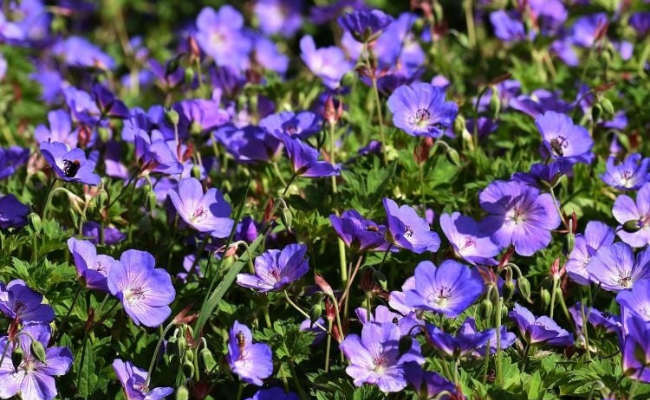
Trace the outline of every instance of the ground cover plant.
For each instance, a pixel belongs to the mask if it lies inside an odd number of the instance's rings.
[[[45,399],[427,399],[650,399],[650,202],[650,112],[650,2],[638,0],[465,0],[461,1],[263,0],[236,2],[6,0],[0,18],[0,398]]]

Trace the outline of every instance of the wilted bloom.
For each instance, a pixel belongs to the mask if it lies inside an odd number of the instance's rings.
[[[312,178],[335,176],[340,175],[340,169],[327,162],[322,161],[318,161],[318,151],[310,146],[304,143],[298,139],[294,139],[286,135],[282,137],[288,157],[292,163],[294,174],[297,176]]]
[[[30,212],[30,208],[21,202],[12,194],[8,194],[0,199],[0,229],[16,228],[20,228],[27,225],[27,216]]]
[[[330,220],[334,229],[345,244],[351,248],[353,252],[378,251],[386,251],[390,245],[385,239],[386,226],[377,224],[370,220],[364,218],[355,210],[347,210],[342,213],[340,217],[334,214],[330,215]]]
[[[90,185],[98,185],[102,179],[94,172],[96,162],[87,159],[83,150],[76,148],[70,150],[65,144],[57,142],[42,142],[40,146],[41,153],[57,176],[63,180],[73,182],[78,182]]]
[[[64,110],[53,110],[48,113],[48,122],[49,128],[45,125],[41,124],[36,127],[34,133],[34,138],[38,144],[46,141],[59,142],[66,144],[68,147],[73,148],[77,147],[78,141],[78,130],[72,130],[72,121],[68,112]]]
[[[635,203],[628,195],[621,195],[616,198],[613,206],[612,213],[616,220],[621,224],[617,229],[618,236],[625,242],[634,247],[643,247],[650,243],[650,183],[645,183],[637,193]]]
[[[650,342],[648,338],[650,335],[650,323],[638,317],[632,316],[627,325],[627,334],[622,349],[622,368],[625,375],[633,379],[639,380],[643,382],[650,383]]]
[[[103,291],[108,293],[107,280],[107,276],[110,270],[118,261],[107,255],[97,255],[97,250],[94,244],[88,241],[71,238],[67,242],[69,250],[73,257],[78,276],[82,278],[86,287]]]
[[[124,309],[136,325],[143,325],[149,327],[158,327],[172,314],[169,305],[174,299],[176,294],[169,273],[161,268],[155,268],[155,259],[149,252],[135,250],[127,250],[120,256],[120,262],[112,265],[107,278],[109,291],[121,301]]]
[[[464,265],[453,260],[446,260],[438,268],[431,261],[423,261],[418,264],[414,273],[415,286],[411,288],[403,288],[406,304],[413,308],[437,312],[450,318],[458,316],[474,303],[481,294],[484,287],[483,280],[477,272]]]
[[[248,64],[248,55],[252,48],[253,43],[243,31],[244,20],[242,14],[230,5],[223,5],[218,12],[209,7],[205,7],[199,14],[196,21],[197,29],[195,36],[198,43],[202,50],[208,55],[213,58],[218,66],[230,66],[236,69],[241,70],[246,68]]]
[[[393,124],[408,134],[414,136],[422,136],[436,138],[440,137],[453,123],[458,112],[458,106],[453,102],[445,102],[445,91],[429,83],[418,82],[398,87],[390,96],[387,104],[393,116]]]
[[[338,20],[339,25],[352,34],[355,39],[360,42],[372,42],[392,23],[393,18],[380,10],[375,9],[370,11],[362,10],[354,11],[350,13],[340,16]]]
[[[427,339],[433,346],[443,354],[453,358],[457,358],[466,356],[476,351],[481,347],[486,345],[488,341],[495,333],[493,329],[489,329],[481,332],[460,329],[455,337],[443,331],[434,325],[427,323],[426,325]]]
[[[340,85],[340,80],[348,71],[352,70],[353,66],[346,58],[342,50],[334,46],[317,49],[312,36],[306,35],[300,41],[301,57],[312,73],[322,79],[325,86],[331,89],[337,89]]]
[[[271,375],[273,371],[272,351],[268,345],[263,343],[253,343],[250,329],[236,321],[229,332],[228,349],[228,354],[226,358],[233,372],[239,376],[242,381],[259,386],[263,386],[263,380]]]
[[[309,269],[308,258],[304,258],[308,247],[298,244],[289,244],[282,251],[275,249],[268,250],[259,256],[255,258],[255,275],[241,273],[237,275],[237,283],[241,286],[258,290],[262,292],[275,291],[280,290],[289,284],[297,280],[307,273]]]
[[[454,384],[435,372],[423,370],[419,364],[412,362],[407,362],[404,366],[406,380],[413,388],[418,395],[418,398],[423,400],[428,399],[449,400],[451,399],[450,395],[445,395],[439,396],[443,391],[452,394],[456,393],[456,389]]]
[[[489,237],[479,231],[479,226],[472,218],[461,215],[458,211],[451,214],[441,214],[440,221],[441,228],[457,255],[471,264],[496,265],[497,263],[493,258],[499,253],[500,248],[491,241]]]
[[[233,224],[233,220],[227,217],[231,214],[231,208],[219,190],[215,188],[208,189],[204,194],[202,185],[196,178],[187,178],[180,181],[178,191],[169,191],[168,194],[178,213],[186,223],[200,232],[208,233],[213,236],[219,238],[224,238],[229,236]]]
[[[0,351],[4,356],[0,368],[0,398],[7,399],[12,398],[20,393],[20,398],[26,400],[50,400],[56,398],[57,392],[54,376],[66,375],[73,362],[73,355],[67,347],[47,347],[50,340],[50,327],[46,324],[33,324],[25,327],[17,336],[23,355],[19,365],[15,367],[12,361],[15,350],[14,343],[10,342],[7,337],[0,338]],[[45,351],[45,359],[40,359],[32,353],[32,340],[39,341]]]
[[[554,205],[550,194],[540,194],[539,190],[530,186],[514,181],[495,181],[480,193],[479,198],[481,207],[490,214],[481,223],[482,230],[487,233],[496,244],[504,248],[512,244],[517,254],[529,256],[546,247],[551,241],[551,230],[557,228],[560,224],[560,217]]]
[[[641,279],[650,279],[650,251],[645,251],[638,253],[635,260],[632,248],[626,243],[617,242],[609,246],[601,247],[590,260],[587,269],[590,275],[591,281],[597,283],[604,289],[610,291],[618,291],[632,288],[635,282]]]
[[[274,388],[262,389],[256,392],[254,396],[245,400],[299,400],[300,398],[296,394],[291,392],[287,393],[282,388],[276,387],[272,387]]]
[[[151,390],[146,386],[147,377],[148,375],[146,370],[136,367],[130,362],[119,359],[115,359],[112,364],[114,371],[123,387],[128,400],[162,400],[173,393],[173,389],[169,387],[165,387],[155,388]]]
[[[542,163],[538,163],[531,166],[530,172],[526,173],[522,172],[517,172],[512,175],[512,180],[518,181],[543,190],[554,187],[556,186],[560,178],[572,170],[573,164],[569,161],[565,159],[559,159],[548,164]]]
[[[416,346],[417,341],[413,340],[410,348],[400,352],[400,342],[401,336],[399,327],[391,322],[387,322],[382,324],[370,323],[364,325],[360,336],[353,334],[348,335],[340,345],[340,349],[350,362],[346,369],[347,374],[353,378],[355,386],[361,386],[365,383],[376,385],[383,393],[396,392],[405,388],[407,384],[404,371],[404,365],[408,362],[414,362],[421,364],[425,361],[419,352],[419,346]]]
[[[321,122],[321,118],[317,115],[309,111],[303,111],[296,113],[289,111],[284,111],[279,113],[270,115],[259,121],[259,126],[280,140],[285,135],[305,139],[320,132],[322,127]]]
[[[589,133],[584,127],[574,124],[569,116],[551,111],[549,111],[536,118],[535,123],[542,136],[543,141],[544,151],[547,155],[555,159],[566,159],[572,162],[579,162],[590,163],[593,159],[594,155],[591,151],[594,143]]]
[[[490,332],[491,335],[486,342],[485,345],[478,346],[475,353],[481,356],[486,356],[488,353],[488,344],[489,346],[489,354],[495,354],[497,350],[497,333],[495,329],[490,329],[483,332]],[[466,337],[474,337],[479,333],[476,329],[476,322],[474,318],[468,317],[461,326],[458,331],[457,338],[460,339]],[[500,349],[506,349],[513,345],[516,339],[516,335],[513,333],[508,331],[506,326],[502,325],[500,331]]]
[[[642,154],[635,153],[627,156],[623,162],[615,164],[615,157],[609,157],[607,161],[605,173],[600,175],[601,179],[608,185],[616,189],[623,190],[636,190],[640,188],[646,183],[650,181],[650,158],[643,158]]]
[[[433,252],[437,251],[440,245],[440,239],[437,233],[430,230],[429,223],[423,218],[419,217],[414,209],[407,205],[398,206],[393,200],[384,197],[383,202],[386,211],[391,242],[395,246],[406,249],[418,254],[428,251]]]
[[[590,275],[587,267],[591,259],[599,248],[609,246],[614,242],[615,237],[615,233],[613,229],[602,222],[596,221],[589,221],[585,229],[585,233],[576,235],[574,247],[566,263],[566,270],[570,278],[574,281],[582,285],[589,285],[591,282]]]
[[[546,316],[536,317],[526,308],[516,303],[513,309],[508,315],[516,322],[521,334],[529,345],[545,343],[552,346],[570,346],[573,342],[573,337],[569,332],[563,329],[552,319]]]

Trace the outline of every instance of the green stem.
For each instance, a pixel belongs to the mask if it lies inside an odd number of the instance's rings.
[[[393,245],[394,244],[390,244],[386,250],[383,257],[379,267],[378,270],[381,271],[384,264],[391,249]]]
[[[502,298],[499,296],[498,291],[495,291],[498,299],[497,302],[496,313],[495,317],[496,321],[496,366],[497,374],[496,381],[498,386],[503,386],[503,377],[502,360],[501,337],[501,322],[502,317],[501,312],[502,302]]]
[[[142,172],[139,168],[136,172],[134,172],[127,183],[122,189],[116,198],[111,201],[107,207],[106,210],[107,211],[117,202],[126,191],[132,183],[135,178]]]
[[[288,181],[282,194],[281,197],[284,197],[288,190],[290,186],[293,181],[297,176],[295,172],[291,177],[289,181]]]
[[[276,175],[280,180],[283,186],[286,187],[288,186],[286,180],[283,178],[281,173],[278,167],[277,162],[274,161],[271,165]]]
[[[560,218],[565,228],[568,231],[570,227],[569,226],[562,212],[561,211],[560,205],[554,193],[553,187],[548,190],[552,197],[553,203]]]
[[[311,319],[310,315],[302,309],[302,308],[292,301],[288,294],[285,289],[285,291],[283,291],[285,297],[288,303],[301,314],[306,318]],[[314,324],[325,332],[329,331],[319,323],[318,322],[314,322]]]
[[[553,279],[552,288],[551,299],[549,315],[550,318],[553,319],[555,302],[557,290],[558,279],[554,277]]]
[[[296,371],[292,361],[287,359],[287,363],[295,385],[299,396],[301,400],[307,400],[308,398],[298,379]],[[285,343],[285,349],[288,353],[289,352],[287,348]]]
[[[472,0],[464,0],[464,9],[466,21],[468,38],[469,46],[470,48],[474,48],[476,41],[476,33],[474,21],[473,8],[473,4]]]
[[[524,362],[523,366],[523,370],[524,372],[527,368],[528,364],[528,359],[531,346],[527,342],[524,352],[523,360]]]
[[[69,308],[60,325],[60,327],[58,331],[54,340],[55,343],[62,335],[64,331],[65,326],[78,299],[80,293],[82,289],[82,285],[79,285],[75,293],[71,304]]]
[[[84,361],[85,357],[85,352],[88,340],[88,332],[87,330],[84,334],[82,349],[81,357],[80,361],[79,368],[82,368],[83,366]],[[78,375],[76,387],[80,387],[80,382],[82,374],[79,371],[79,375]]]
[[[241,400],[243,393],[244,386],[242,381],[240,379],[239,384],[236,399],[239,400]]]
[[[46,212],[46,211],[50,204],[51,203],[53,187],[57,182],[57,180],[53,178],[47,190],[46,200],[43,206],[43,208],[41,214],[41,218],[45,220]]]
[[[92,324],[88,331],[91,331],[97,326],[104,322],[115,308],[120,304],[119,302],[115,302],[113,306],[96,322]]]
[[[419,171],[420,189],[420,195],[422,207],[423,210],[426,211],[425,190],[424,173],[424,163],[422,162],[418,162]]]
[[[371,74],[371,79],[379,123],[380,133],[382,144],[382,153],[383,157],[384,165],[388,164],[387,154],[386,152],[387,144],[384,129],[383,114],[381,101],[379,92],[378,88],[376,75],[374,71],[370,62],[370,49],[368,49],[366,45],[364,45],[365,61],[368,69],[368,73]]]
[[[325,369],[324,367],[326,374],[329,370],[329,366],[331,349],[331,342],[332,336],[331,332],[332,328],[332,321],[328,319],[328,328],[327,332],[328,334],[326,340],[326,352],[325,365]]]
[[[158,354],[165,338],[171,328],[175,325],[173,320],[165,328],[162,333],[156,346],[151,360],[149,366],[145,383],[145,387],[148,388],[150,383],[152,374],[155,366]],[[197,371],[198,373],[198,368]]]

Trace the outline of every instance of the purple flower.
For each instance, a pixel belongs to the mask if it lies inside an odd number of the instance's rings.
[[[318,344],[327,337],[327,332],[322,329],[325,324],[324,319],[319,317],[317,320],[312,322],[312,320],[308,318],[306,319],[300,324],[299,329],[301,331],[310,332],[314,334],[314,339],[312,343],[313,347]]]
[[[628,332],[622,347],[622,368],[625,375],[633,379],[639,380],[643,382],[650,383],[650,349],[650,342],[648,338],[650,335],[650,323],[640,318],[634,316],[629,320],[628,327]]]
[[[8,317],[24,324],[39,323],[48,323],[54,320],[55,316],[53,309],[49,304],[42,304],[43,296],[29,288],[24,281],[18,279],[10,281],[6,286],[0,282],[0,311]]]
[[[327,162],[322,161],[318,161],[318,151],[300,140],[284,135],[282,138],[288,157],[292,163],[294,174],[302,177],[315,178],[333,176],[338,176],[340,173],[340,169]]]
[[[274,42],[263,36],[256,36],[253,54],[255,62],[267,70],[274,71],[281,75],[285,74],[288,68],[289,62],[289,57],[279,51],[278,46]]]
[[[488,343],[489,345],[489,354],[495,354],[497,350],[497,333],[495,329],[490,329],[484,332],[490,332],[491,335],[484,345],[478,346],[474,355],[485,356],[488,354]],[[470,317],[468,317],[461,326],[458,331],[457,338],[472,337],[477,334],[475,319]],[[516,337],[514,333],[507,331],[506,326],[501,326],[500,335],[500,348],[505,349],[510,347],[515,343]]]
[[[581,332],[584,325],[583,312],[585,317],[587,317],[587,321],[592,324],[595,328],[602,327],[608,332],[611,333],[621,334],[621,327],[622,325],[620,316],[613,315],[606,312],[602,312],[594,308],[588,307],[583,307],[579,301],[578,303],[568,309],[569,312],[576,325],[576,330]],[[632,291],[622,291],[618,294],[630,293]]]
[[[474,303],[483,291],[484,285],[483,280],[477,272],[464,265],[453,260],[446,260],[437,268],[431,261],[423,261],[418,264],[414,273],[415,286],[411,288],[403,287],[406,304],[411,307],[428,311],[438,312],[450,318],[458,316]]]
[[[84,38],[77,36],[72,36],[55,44],[52,48],[52,52],[56,55],[62,57],[64,61],[68,66],[86,68],[97,68],[105,70],[109,70],[113,69],[115,65],[115,61],[98,47]]]
[[[429,223],[423,218],[419,217],[414,209],[407,205],[398,206],[393,200],[384,197],[383,202],[386,211],[391,242],[395,246],[409,250],[417,254],[420,254],[426,251],[435,252],[439,249],[440,243],[440,239],[437,233],[430,230]]]
[[[393,124],[408,134],[414,136],[420,136],[436,138],[440,137],[446,129],[452,126],[458,112],[458,106],[453,102],[445,102],[445,91],[429,83],[417,82],[407,85],[398,87],[388,99],[388,106],[393,115]]]
[[[40,146],[41,153],[57,176],[64,181],[77,182],[95,186],[99,184],[101,180],[99,176],[94,172],[95,162],[87,159],[83,150],[76,148],[70,150],[65,144],[57,142],[42,142]]]
[[[308,35],[300,39],[301,58],[313,74],[322,79],[325,86],[331,89],[337,89],[340,85],[340,80],[348,71],[352,70],[353,65],[345,59],[345,55],[342,50],[334,46],[317,49],[312,37]]]
[[[432,324],[426,323],[427,340],[438,350],[443,354],[453,358],[460,358],[471,354],[487,344],[488,340],[493,337],[495,333],[493,329],[489,329],[481,332],[472,331],[471,329],[467,330],[459,330],[455,338]]]
[[[566,265],[566,271],[572,280],[582,285],[589,285],[591,282],[590,275],[587,267],[591,259],[599,248],[610,246],[614,241],[615,237],[615,233],[613,229],[602,222],[596,221],[589,221],[585,229],[585,233],[576,235],[574,247],[568,258]]]
[[[574,125],[570,117],[564,114],[557,113],[553,111],[549,111],[536,118],[535,123],[542,136],[545,156],[546,155],[559,160],[565,159],[572,162],[579,162],[590,163],[593,159],[594,155],[591,151],[594,143],[588,131],[582,126]]]
[[[3,179],[13,175],[16,172],[17,168],[27,163],[30,155],[30,151],[28,148],[24,148],[17,146],[12,146],[8,148],[0,148],[0,179]]]
[[[498,263],[492,258],[499,254],[500,248],[491,241],[489,237],[480,233],[478,224],[472,218],[461,215],[458,211],[451,214],[441,214],[440,221],[441,228],[457,255],[472,265],[480,264],[485,265],[495,265]]]
[[[309,111],[304,111],[296,113],[289,111],[284,111],[277,114],[270,115],[264,118],[259,122],[259,126],[264,129],[270,134],[279,139],[286,135],[296,138],[305,139],[320,132],[322,127],[321,122],[321,118],[317,115]]]
[[[551,241],[551,230],[557,228],[560,224],[560,219],[550,194],[540,194],[539,190],[530,186],[514,181],[495,181],[480,193],[479,198],[481,207],[490,214],[481,223],[481,229],[488,234],[495,243],[503,248],[513,244],[518,255],[529,256],[546,247]]]
[[[66,144],[69,148],[73,148],[77,147],[78,141],[78,130],[72,130],[72,122],[69,113],[64,110],[53,110],[48,113],[49,130],[45,125],[40,125],[35,128],[34,137],[37,143],[40,143],[48,141],[55,142],[60,142]]]
[[[539,28],[541,34],[545,36],[552,36],[560,31],[569,15],[565,7],[560,0],[529,0],[528,3],[531,13],[536,19],[535,23]]]
[[[494,28],[495,37],[505,42],[511,42],[524,41],[527,37],[524,25],[521,19],[521,14],[516,11],[509,11],[499,10],[491,13],[489,18]]]
[[[538,89],[533,91],[530,96],[526,95],[520,95],[513,99],[509,103],[511,108],[524,113],[534,118],[538,118],[541,115],[549,111],[553,111],[559,113],[568,113],[575,107],[562,99],[561,100],[559,92],[552,92],[542,89]]]
[[[123,387],[128,400],[162,400],[174,392],[171,387],[165,387],[155,388],[151,390],[145,386],[147,381],[147,371],[137,367],[130,362],[119,359],[115,359],[112,364],[114,371]]]
[[[100,112],[102,117],[125,119],[129,117],[129,110],[126,105],[109,90],[101,84],[98,83],[92,86],[92,96]]]
[[[628,20],[630,26],[635,29],[635,30],[639,36],[644,37],[650,34],[650,12],[636,12],[630,16],[629,21]]]
[[[229,332],[228,349],[228,354],[226,358],[233,372],[239,376],[242,381],[259,386],[263,386],[263,380],[271,375],[273,371],[272,351],[268,345],[263,343],[253,343],[250,329],[236,321]]]
[[[617,229],[618,236],[626,243],[634,247],[643,247],[650,243],[650,183],[645,183],[637,193],[636,200],[636,204],[628,195],[621,195],[616,198],[612,211],[613,216],[621,224]]]
[[[0,199],[0,229],[20,228],[28,224],[27,217],[30,211],[30,208],[22,203],[12,194],[8,194]]]
[[[369,11],[362,10],[353,12],[340,16],[338,20],[339,25],[352,34],[355,39],[360,42],[365,43],[374,41],[393,21],[392,17],[379,10],[374,9]]]
[[[650,278],[650,251],[645,251],[638,253],[635,260],[632,248],[626,243],[618,242],[608,246],[599,248],[586,267],[592,282],[598,283],[603,289],[610,291],[618,291],[632,288],[635,282],[641,279],[646,279]]]
[[[47,347],[51,333],[48,324],[32,324],[24,328],[18,335],[19,346],[23,354],[20,364],[15,368],[12,360],[12,356],[15,350],[14,343],[9,342],[7,337],[0,338],[0,353],[5,355],[0,366],[0,398],[6,399],[12,398],[20,393],[20,398],[27,400],[50,400],[56,398],[57,392],[54,376],[61,376],[66,374],[73,362],[73,355],[67,347]],[[45,358],[41,361],[32,352],[32,339],[40,342],[45,348]]]
[[[290,244],[281,251],[276,249],[268,250],[255,259],[255,275],[241,273],[237,275],[237,283],[241,286],[258,290],[262,292],[277,291],[282,289],[287,285],[297,280],[306,274],[309,269],[308,258],[304,259],[307,251],[307,246],[298,244]]]
[[[330,220],[334,229],[338,235],[351,250],[355,252],[376,251],[386,251],[390,245],[385,239],[386,226],[382,225],[378,225],[374,222],[364,218],[355,210],[348,210],[343,212],[340,217],[334,214],[330,215]]]
[[[597,13],[595,14],[588,15],[578,18],[574,24],[571,33],[573,42],[578,45],[587,48],[591,48],[599,38],[603,36],[603,32],[606,31],[608,24],[608,18],[606,13]]]
[[[83,279],[85,286],[89,288],[108,292],[107,281],[107,276],[112,267],[119,262],[107,255],[97,255],[97,250],[94,244],[88,241],[71,238],[67,242],[69,250],[73,257],[78,276]]]
[[[172,314],[169,305],[175,298],[175,292],[169,273],[161,268],[155,268],[155,259],[150,253],[137,250],[127,250],[120,256],[120,262],[112,265],[107,277],[109,291],[121,301],[124,309],[136,325],[143,325],[149,327],[158,327]]]
[[[227,124],[213,132],[215,139],[224,146],[227,152],[232,155],[237,162],[247,164],[262,162],[267,162],[275,158],[281,148],[281,141],[264,130],[260,127],[251,125],[241,128],[239,128],[232,124]]]
[[[404,371],[404,365],[408,362],[415,362],[421,365],[424,361],[419,351],[419,346],[415,340],[406,352],[401,352],[399,343],[401,338],[400,329],[391,322],[381,324],[373,323],[365,324],[362,329],[361,336],[354,334],[348,335],[340,345],[340,349],[350,362],[346,369],[347,374],[353,378],[355,386],[361,386],[365,383],[374,384],[384,393],[397,392],[405,388],[407,384]]]
[[[573,165],[571,162],[566,159],[559,159],[548,164],[537,163],[531,166],[530,172],[527,173],[519,172],[512,174],[512,180],[513,180],[530,185],[539,189],[546,189],[555,187],[561,177],[572,171]]]
[[[546,316],[536,317],[526,308],[516,303],[513,309],[508,315],[516,322],[521,334],[529,345],[540,344],[547,344],[553,346],[569,346],[573,344],[573,338],[569,332],[563,329],[552,319]]]
[[[302,18],[301,13],[303,5],[303,0],[256,0],[254,8],[254,12],[258,19],[260,25],[260,29],[264,34],[269,35],[279,34],[284,37],[288,38],[293,36],[302,26]]]
[[[435,372],[429,371],[424,371],[419,364],[412,362],[407,362],[404,366],[406,380],[413,388],[418,395],[420,399],[427,399],[450,400],[452,395],[456,393],[456,388],[454,384]],[[450,395],[444,394],[441,396],[439,395],[443,392],[448,392]]]
[[[411,312],[404,316],[398,313],[392,311],[387,307],[383,305],[380,305],[375,308],[374,314],[368,312],[368,310],[360,307],[355,310],[356,315],[360,322],[364,325],[368,323],[376,323],[380,324],[385,323],[391,323],[395,324],[399,327],[401,336],[415,336],[420,333],[421,329],[420,327],[424,326],[424,322],[418,319],[415,313]]]
[[[194,178],[187,178],[180,181],[179,186],[177,191],[170,190],[168,194],[178,213],[186,223],[198,231],[204,233],[208,233],[217,238],[224,238],[229,236],[234,221],[228,217],[231,213],[231,208],[219,190],[215,188],[210,188],[204,194],[201,182]]]
[[[607,163],[605,173],[600,175],[601,179],[608,185],[616,189],[623,190],[636,190],[640,188],[646,183],[650,181],[650,158],[643,158],[642,154],[635,153],[627,156],[624,161],[615,165],[615,157],[609,157]]]
[[[248,55],[252,48],[253,44],[249,37],[242,30],[244,24],[244,20],[242,16],[236,9],[229,5],[225,5],[220,8],[218,12],[209,7],[205,7],[198,16],[196,21],[197,29],[195,36],[198,43],[202,50],[208,55],[213,58],[218,66],[229,66],[239,70],[245,69],[248,65]]]
[[[245,400],[299,400],[300,398],[296,394],[291,392],[286,393],[282,388],[275,387],[267,389],[262,389],[256,392],[254,396]]]
[[[178,113],[183,115],[190,125],[190,131],[199,133],[215,129],[228,122],[230,119],[228,112],[219,107],[219,101],[200,99],[191,99],[182,101],[176,104],[174,108]]]
[[[94,221],[88,221],[83,224],[82,229],[82,233],[84,237],[90,238],[90,242],[94,244],[99,244],[100,240],[100,230],[102,229],[100,224]],[[109,246],[118,243],[122,241],[126,238],[126,235],[115,228],[111,227],[104,227],[104,244]]]

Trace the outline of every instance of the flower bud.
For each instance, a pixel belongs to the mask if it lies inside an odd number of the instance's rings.
[[[625,232],[630,233],[634,233],[638,231],[642,228],[642,223],[641,223],[637,220],[629,220],[623,224],[622,228]]]
[[[503,285],[503,297],[505,301],[509,301],[512,297],[514,294],[516,290],[515,284],[513,280],[506,280]]]
[[[29,216],[30,225],[36,234],[40,234],[42,227],[42,221],[39,215],[35,213],[31,213]]]
[[[152,191],[153,192],[148,193],[147,195],[147,199],[150,211],[154,211],[157,205],[157,197],[156,193]]]
[[[413,338],[409,335],[407,335],[400,338],[398,347],[399,353],[400,356],[408,352],[411,348],[413,343]]]
[[[189,398],[189,391],[188,389],[184,384],[176,389],[175,399],[178,400],[188,400]]]
[[[288,231],[291,231],[292,218],[292,214],[291,210],[287,207],[282,207],[281,212],[281,220],[283,224],[284,224]]]
[[[24,359],[24,355],[23,351],[20,346],[16,346],[13,350],[11,357],[12,364],[14,368],[14,370],[17,370],[22,363]],[[7,343],[8,347],[9,343]]]
[[[175,126],[178,125],[179,121],[179,115],[177,111],[173,109],[169,109],[164,111],[165,116],[170,123]]]
[[[184,377],[188,379],[191,379],[194,375],[195,370],[194,367],[193,363],[186,359],[182,366],[182,372]]]
[[[427,137],[422,139],[415,147],[413,153],[414,158],[417,164],[422,164],[428,159],[430,155],[430,151],[433,145],[434,141],[432,138]]]
[[[101,141],[101,142],[106,143],[110,140],[111,135],[111,131],[109,128],[103,127],[98,127],[97,130],[98,135]]]
[[[328,282],[320,275],[319,274],[315,274],[314,276],[315,282],[323,292],[324,293],[328,296],[333,297],[333,292],[332,288]]]
[[[345,74],[344,75],[341,80],[341,85],[344,86],[350,86],[355,82],[356,78],[356,74],[353,69],[352,71],[350,71]]]
[[[43,363],[47,362],[46,361],[46,354],[45,349],[42,343],[36,340],[32,340],[31,345],[30,344],[32,354],[36,357],[36,359]]]
[[[608,99],[603,97],[600,103],[604,112],[609,116],[611,116],[615,114],[614,108],[612,102]]]
[[[185,69],[184,74],[184,80],[185,84],[189,87],[191,87],[195,77],[195,73],[193,69],[194,68],[189,67]]]
[[[491,320],[494,311],[494,307],[491,301],[490,300],[486,298],[481,302],[480,307],[481,316],[487,321]]]
[[[522,276],[521,275],[517,281],[517,286],[521,295],[526,301],[530,303],[531,301],[531,287],[530,283],[527,278],[526,278]]]
[[[72,221],[73,226],[78,226],[79,216],[75,210],[74,208],[68,208],[68,212],[70,217]]]
[[[546,308],[550,306],[551,299],[551,295],[549,290],[545,288],[542,288],[540,292],[541,299],[543,308]]]
[[[201,350],[199,354],[200,359],[203,364],[205,368],[205,371],[208,372],[213,371],[217,365],[217,364],[211,351],[206,347]]]

